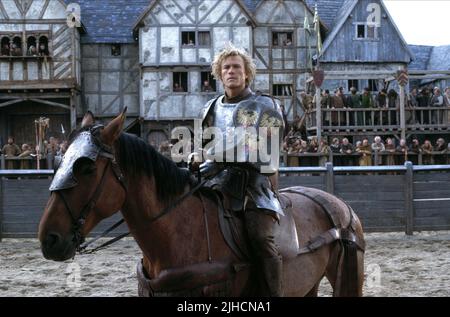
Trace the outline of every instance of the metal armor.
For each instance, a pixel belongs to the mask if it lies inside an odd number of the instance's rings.
[[[77,181],[73,174],[73,168],[76,161],[82,158],[86,158],[95,162],[99,155],[104,156],[109,158],[113,157],[111,154],[103,150],[97,143],[92,131],[102,127],[103,126],[97,126],[88,131],[84,131],[77,135],[70,145],[63,157],[61,162],[55,174],[49,189],[51,191],[55,191],[72,188],[77,185]]]
[[[219,128],[223,135],[215,135],[219,142],[223,142],[223,153],[214,153],[214,148],[207,149],[207,154],[216,157],[223,157],[223,163],[214,162],[209,164],[219,165],[223,170],[212,183],[219,184],[234,197],[241,198],[246,196],[252,200],[258,208],[273,211],[283,215],[282,208],[276,195],[273,190],[268,175],[272,175],[278,171],[279,163],[279,152],[274,154],[268,163],[266,158],[262,161],[256,144],[252,144],[252,141],[260,141],[259,128],[268,128],[272,127],[278,129],[278,137],[275,142],[281,143],[281,134],[284,124],[279,105],[269,96],[253,93],[245,99],[235,104],[223,103],[223,96],[208,102],[205,107],[202,114],[202,125],[204,129],[213,126]],[[256,133],[255,137],[250,134],[237,135],[236,128],[247,129]],[[234,154],[231,162],[227,161],[227,155],[230,151]],[[271,146],[269,137],[267,147],[269,155]],[[244,147],[238,147],[239,142],[246,142]],[[244,178],[242,170],[246,171]],[[250,136],[251,140],[245,139]]]

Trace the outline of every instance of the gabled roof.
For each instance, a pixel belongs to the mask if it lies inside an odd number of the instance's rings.
[[[345,0],[305,0],[305,2],[310,9],[314,12],[315,4],[317,4],[319,18],[325,25],[329,30],[333,29],[335,21],[336,21],[336,17],[340,9],[344,5]]]
[[[433,47],[427,67],[428,70],[450,70],[450,45],[445,45],[447,46],[439,46]]]
[[[408,65],[408,69],[413,70],[426,70],[427,68],[428,63],[430,59],[431,53],[433,49],[433,46],[415,45],[409,45],[410,50],[412,51],[415,57],[414,61],[413,61]]]
[[[320,55],[323,55],[327,49],[336,37],[344,25],[347,20],[349,16],[353,11],[355,7],[358,3],[358,0],[345,0],[340,11],[339,11],[337,16],[331,33],[327,37],[323,45],[323,49]],[[378,2],[384,10],[390,23],[391,23],[400,39],[401,42],[405,49],[408,53],[412,59],[414,59],[414,55],[407,44],[402,35],[388,11],[382,0],[378,1]]]
[[[87,32],[88,33],[81,37],[81,43],[133,43],[134,41],[132,29],[134,21],[145,8],[151,0],[64,0],[65,4],[74,3],[78,3],[81,8],[81,21]]]
[[[149,5],[147,6],[145,10],[141,11],[142,12],[135,21],[135,22],[132,27],[132,31],[135,32],[138,27],[140,26],[142,21],[153,8],[159,1],[165,1],[163,0],[149,0],[151,1]],[[249,10],[247,6],[244,2],[246,0],[234,0],[247,16],[250,22],[254,25],[255,25],[255,21],[254,21],[252,13]]]

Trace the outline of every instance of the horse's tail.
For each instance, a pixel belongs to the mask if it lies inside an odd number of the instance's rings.
[[[363,251],[364,253],[364,240],[351,228],[346,229],[341,229],[340,250],[337,271],[337,276],[333,296],[342,297],[353,297],[362,296],[362,287],[364,276]],[[362,253],[358,256],[358,252]]]

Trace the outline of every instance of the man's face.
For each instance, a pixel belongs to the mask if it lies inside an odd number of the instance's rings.
[[[12,138],[8,138],[8,144],[13,144],[13,139]]]
[[[231,56],[227,58],[222,62],[222,71],[221,73],[222,77],[222,81],[225,88],[234,89],[240,88],[244,89],[246,85],[247,74],[246,74],[243,57],[238,56]]]

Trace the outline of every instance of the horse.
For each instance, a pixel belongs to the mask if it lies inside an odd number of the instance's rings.
[[[51,193],[40,222],[38,235],[43,255],[48,260],[63,261],[73,258],[84,239],[100,221],[120,211],[143,256],[138,263],[139,295],[152,296],[227,296],[235,297],[259,294],[261,279],[257,272],[257,264],[239,254],[224,232],[224,216],[220,216],[218,200],[202,191],[193,192],[194,178],[188,169],[179,168],[173,161],[163,156],[139,137],[122,132],[125,116],[125,110],[105,126],[94,129],[92,120],[83,120],[82,126],[72,138],[67,151],[50,187]],[[362,225],[353,210],[343,200],[319,190],[301,187],[292,187],[278,192],[285,205],[285,216],[281,216],[279,237],[283,252],[283,295],[292,297],[317,296],[319,284],[326,276],[333,289],[333,296],[362,296],[364,276],[364,239]],[[68,153],[72,153],[72,167],[63,162]],[[67,178],[57,180],[60,168]],[[239,224],[239,216],[234,216],[233,220]],[[238,224],[233,230],[240,232]]]

